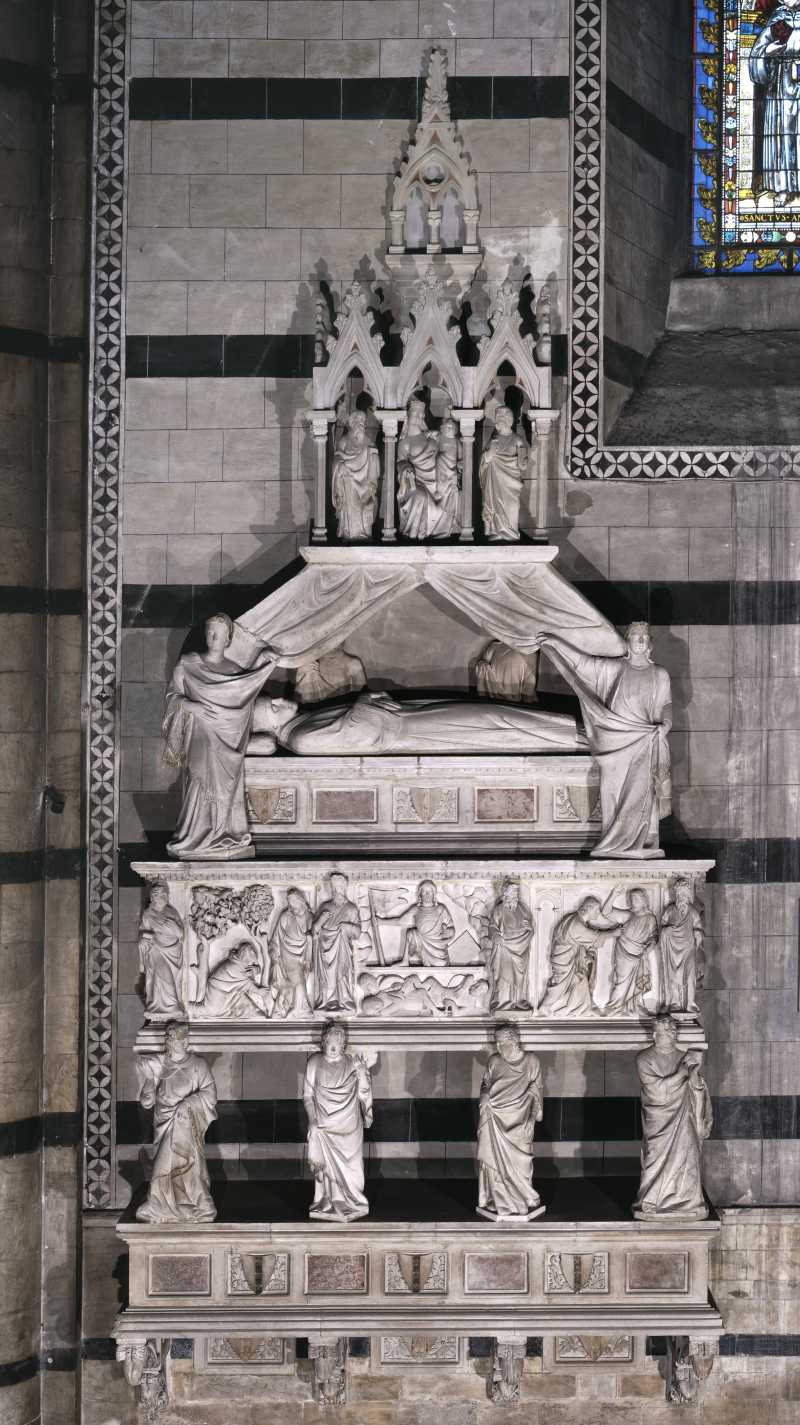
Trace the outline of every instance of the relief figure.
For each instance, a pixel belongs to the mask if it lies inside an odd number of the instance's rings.
[[[312,939],[311,934],[313,914],[302,891],[293,886],[288,890],[286,907],[279,915],[270,940],[271,971],[270,978],[271,986],[276,995],[275,1014],[279,1017],[310,1014],[309,981],[312,964]]]
[[[353,1012],[355,1008],[354,967],[354,949],[361,932],[360,916],[357,906],[347,898],[347,877],[338,871],[330,874],[331,897],[320,905],[314,920],[313,931],[314,1006],[317,1010]]]
[[[139,925],[139,965],[144,978],[145,1009],[148,1015],[162,1015],[172,1018],[183,1013],[181,994],[181,981],[183,964],[184,925],[180,914],[169,902],[169,892],[166,882],[157,881],[150,884],[148,905],[142,913]]]

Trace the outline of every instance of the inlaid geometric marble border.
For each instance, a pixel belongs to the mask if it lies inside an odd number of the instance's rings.
[[[581,478],[616,478],[711,477],[773,479],[800,475],[800,447],[771,446],[724,449],[692,448],[610,447],[603,444],[602,340],[603,281],[602,240],[605,212],[603,173],[605,133],[604,94],[605,75],[603,17],[604,0],[573,0],[573,74],[572,195],[569,438],[569,462],[571,475]]]
[[[126,154],[125,104],[126,0],[95,0],[95,36],[91,300],[89,383],[89,535],[87,560],[88,640],[86,767],[86,1004],[84,1202],[88,1209],[114,1205],[114,1147],[115,1135],[114,1068],[117,777],[118,755],[117,701],[119,681],[120,608],[119,519],[124,391],[124,316],[125,244],[124,213]]]

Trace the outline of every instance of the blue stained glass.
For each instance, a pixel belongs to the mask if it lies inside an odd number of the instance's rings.
[[[694,93],[692,183],[692,268],[704,272],[793,272],[796,268],[796,250],[800,240],[800,6],[789,0],[695,0],[693,60]]]

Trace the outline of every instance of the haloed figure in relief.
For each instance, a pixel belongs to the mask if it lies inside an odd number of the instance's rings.
[[[345,429],[337,441],[332,468],[332,500],[336,516],[339,539],[354,541],[370,540],[375,522],[380,471],[378,450],[368,438],[366,413],[356,409],[348,419]]]
[[[543,1083],[540,1063],[535,1054],[522,1050],[518,1029],[512,1025],[500,1025],[495,1034],[497,1052],[489,1058],[481,1087],[477,1154],[479,1169],[479,1188],[478,1213],[489,1218],[529,1219],[543,1213],[540,1197],[533,1187],[533,1148],[535,1125],[543,1117]]]
[[[174,835],[167,847],[169,854],[180,859],[235,859],[252,854],[245,807],[244,758],[251,732],[255,700],[273,666],[270,652],[265,648],[251,668],[244,670],[225,655],[233,636],[233,623],[225,614],[214,614],[205,624],[206,652],[186,654],[177,661],[167,693],[162,728],[167,763],[185,769],[184,798]]]
[[[212,1221],[217,1215],[211,1195],[204,1146],[204,1135],[216,1116],[217,1093],[214,1079],[205,1061],[187,1049],[188,1025],[170,1022],[165,1029],[165,1052],[155,1076],[145,1079],[140,1095],[141,1107],[154,1109],[154,1137],[155,1151],[147,1199],[137,1212],[137,1220],[157,1223],[178,1221],[201,1222]]]
[[[308,1119],[307,1149],[308,1163],[315,1180],[315,1195],[309,1215],[313,1219],[347,1221],[368,1215],[368,1204],[364,1192],[363,1131],[372,1124],[372,1093],[369,1070],[365,1061],[346,1052],[347,1042],[345,1030],[337,1025],[327,1025],[322,1035],[321,1051],[310,1055],[307,1065],[303,1093],[304,1104]]]
[[[784,0],[775,7],[749,53],[749,75],[754,84],[763,87],[764,106],[760,148],[754,155],[754,181],[764,191],[774,194],[776,207],[782,207],[800,196],[800,23],[800,0]]]
[[[677,1045],[677,1023],[669,1014],[661,1014],[655,1019],[653,1045],[636,1056],[641,1088],[642,1136],[640,1188],[633,1210],[635,1218],[671,1217],[698,1220],[708,1217],[701,1183],[702,1142],[710,1136],[712,1125],[711,1101],[706,1083],[700,1075],[701,1055],[697,1050],[682,1051]]]

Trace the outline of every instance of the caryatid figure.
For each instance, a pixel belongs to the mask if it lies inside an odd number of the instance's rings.
[[[215,1220],[216,1211],[211,1194],[204,1148],[204,1135],[216,1116],[217,1090],[206,1061],[189,1051],[187,1046],[188,1024],[168,1023],[165,1032],[165,1050],[158,1075],[145,1080],[140,1095],[141,1107],[154,1109],[154,1132],[155,1152],[147,1198],[136,1214],[138,1220],[156,1223],[180,1221],[203,1222]]]
[[[489,1058],[481,1087],[477,1154],[479,1169],[479,1214],[491,1218],[531,1219],[544,1212],[539,1195],[533,1187],[533,1148],[535,1125],[543,1117],[543,1083],[540,1063],[536,1055],[522,1049],[517,1027],[503,1024],[495,1032],[497,1052]]]
[[[531,1008],[529,982],[530,953],[533,925],[531,914],[521,901],[519,882],[509,877],[503,884],[501,895],[492,912],[489,927],[489,964],[493,983],[492,1010],[522,1010]]]
[[[506,405],[497,409],[495,420],[495,431],[481,458],[479,469],[479,479],[482,495],[482,515],[485,534],[490,541],[519,540],[520,505],[524,478],[529,466],[530,451],[524,436],[514,433],[514,413]]]
[[[355,1012],[354,946],[361,932],[360,916],[357,906],[347,898],[347,876],[340,872],[332,872],[330,876],[331,898],[323,902],[316,914],[313,927],[313,952],[314,1006],[317,1010]]]
[[[703,926],[701,906],[695,901],[692,884],[683,878],[675,882],[672,901],[665,906],[661,919],[660,942],[663,980],[662,997],[665,1007],[673,1010],[694,1012],[698,1010],[696,998],[698,956],[703,947]]]
[[[361,1057],[348,1055],[346,1033],[340,1025],[328,1025],[323,1031],[320,1050],[309,1057],[304,1081],[303,1098],[308,1120],[307,1149],[308,1163],[315,1180],[315,1193],[309,1215],[312,1219],[349,1221],[368,1215],[368,1204],[364,1193],[363,1128],[371,1126],[373,1113],[370,1074],[366,1063]]]
[[[331,492],[333,505],[337,515],[338,537],[343,540],[362,541],[371,539],[376,516],[380,470],[378,450],[368,438],[366,414],[357,409],[351,415],[337,442],[333,459]]]
[[[449,966],[448,946],[455,936],[455,926],[447,908],[438,902],[435,882],[425,879],[418,886],[418,904],[413,916],[412,924],[406,929],[404,940],[405,956],[409,965]]]
[[[671,683],[667,671],[653,663],[649,625],[638,621],[627,628],[627,653],[620,658],[583,654],[559,636],[546,634],[536,640],[579,698],[590,747],[599,767],[602,835],[590,853],[593,857],[652,858],[665,854],[659,848],[659,820],[671,812],[670,756],[667,738],[672,725]]]
[[[233,624],[226,614],[214,614],[205,624],[207,650],[203,653],[188,653],[177,661],[166,696],[162,732],[165,742],[165,761],[185,770],[184,798],[174,835],[167,848],[170,855],[183,859],[235,859],[252,854],[244,791],[244,760],[252,726],[255,701],[273,665],[272,653],[265,648],[251,668],[244,670],[225,655],[233,636]]]
[[[702,1057],[698,1050],[681,1051],[677,1044],[677,1023],[669,1014],[661,1014],[655,1019],[653,1045],[638,1054],[636,1061],[641,1087],[642,1139],[641,1158],[642,1168],[639,1192],[633,1208],[634,1217],[645,1220],[664,1217],[694,1220],[705,1219],[708,1214],[701,1183],[702,1142],[710,1136],[712,1125],[711,1099],[705,1082],[699,1073]]]
[[[138,947],[140,968],[144,978],[145,1009],[148,1015],[161,1015],[172,1018],[183,1013],[181,994],[181,982],[183,965],[184,925],[180,914],[169,902],[169,892],[166,882],[154,881],[150,887],[148,904],[140,919]]]

